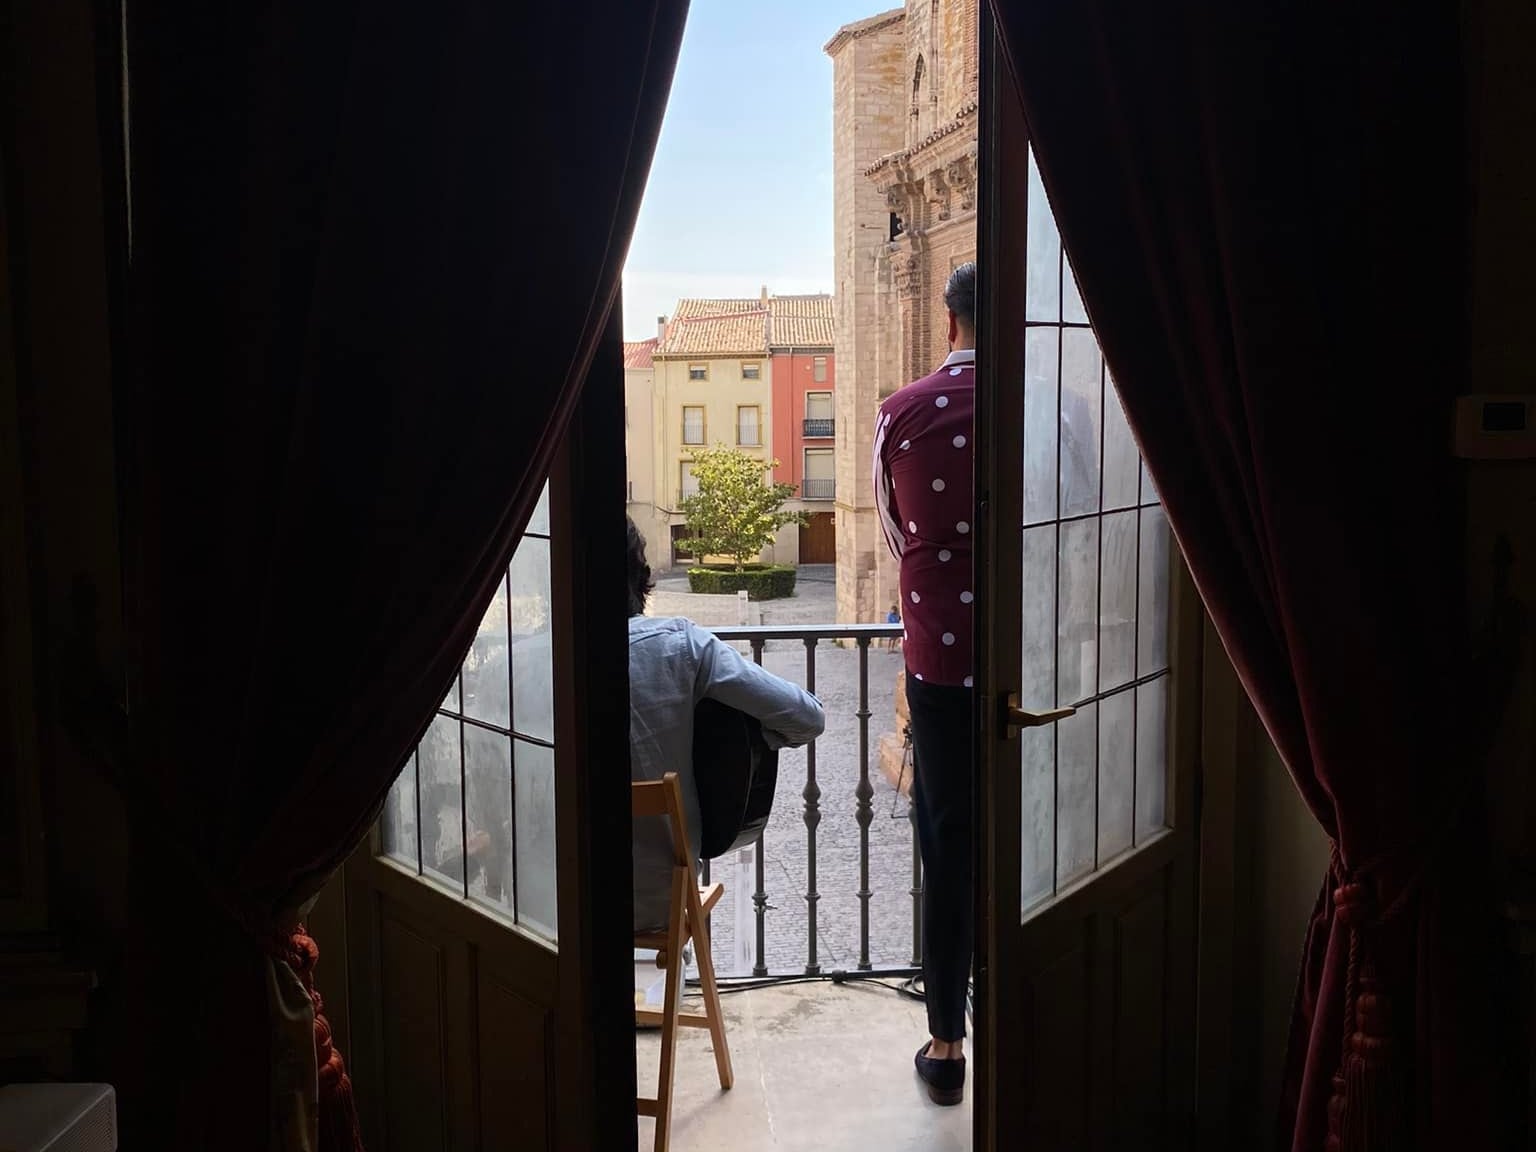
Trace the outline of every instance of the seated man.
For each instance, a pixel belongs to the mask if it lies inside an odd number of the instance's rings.
[[[820,702],[799,687],[761,669],[706,630],[683,618],[649,618],[642,615],[653,584],[641,533],[630,519],[626,525],[629,611],[630,743],[633,780],[660,780],[669,770],[679,777],[691,849],[697,859],[701,836],[699,799],[694,776],[692,739],[695,707],[704,698],[712,699],[758,719],[767,745],[775,749],[802,745],[821,735],[826,720]],[[646,819],[634,827],[635,930],[655,929],[667,923],[673,858],[669,831],[663,819]]]

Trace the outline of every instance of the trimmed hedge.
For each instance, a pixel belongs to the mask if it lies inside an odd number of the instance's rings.
[[[690,590],[695,593],[712,594],[733,594],[746,589],[750,600],[759,601],[791,597],[794,593],[797,569],[791,566],[770,566],[755,565],[738,572],[731,568],[698,567],[690,568],[688,572]]]

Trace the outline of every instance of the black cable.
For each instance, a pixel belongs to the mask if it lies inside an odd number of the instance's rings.
[[[921,979],[919,974],[910,975],[903,983],[892,983],[890,978],[901,976],[901,969],[894,972],[864,972],[840,970],[818,975],[791,975],[759,978],[718,984],[718,991],[722,995],[759,989],[808,983],[862,983],[875,984],[920,1001],[924,998],[918,989]],[[695,995],[700,993],[698,977],[685,980],[685,994]]]
[[[836,984],[873,984],[918,1002],[926,1002],[921,971],[911,974],[901,983],[892,983],[889,978],[894,973],[854,972],[839,969],[825,974],[763,977],[717,985],[717,992],[722,995],[797,984],[829,982]],[[684,978],[684,996],[702,996],[698,977]],[[974,984],[968,983],[966,998],[966,1016],[974,1028]]]

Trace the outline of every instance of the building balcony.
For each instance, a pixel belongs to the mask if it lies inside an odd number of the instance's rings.
[[[752,1152],[757,1149],[969,1149],[971,1107],[933,1109],[912,1076],[911,1057],[928,1029],[918,986],[910,982],[921,963],[920,905],[923,879],[907,789],[911,774],[895,700],[895,683],[901,668],[900,625],[714,626],[713,631],[769,670],[803,685],[812,683],[828,702],[826,733],[809,747],[780,753],[777,803],[758,843],[705,864],[705,879],[723,882],[726,893],[710,918],[710,946],[721,988],[737,1085],[730,1093],[720,1093],[707,1032],[684,1028],[677,1042],[672,1148],[677,1152]],[[660,1034],[642,1030],[636,1039],[641,1092],[655,1087]],[[664,994],[664,973],[637,953],[636,993],[654,1000]],[[688,965],[685,1011],[699,1007],[696,965]],[[649,1148],[650,1120],[641,1120],[641,1148]]]
[[[929,1102],[912,1070],[912,1054],[928,1034],[924,1005],[872,980],[839,984],[817,981],[757,987],[721,996],[729,1047],[736,1072],[734,1089],[721,1092],[707,1030],[683,1028],[676,1044],[670,1149],[679,1152],[969,1152],[973,1143],[973,1095],[977,1062],[968,1042],[970,1083],[962,1106],[938,1109]],[[637,1084],[642,1095],[655,1095],[660,1057],[660,1031],[650,1030],[636,1034]],[[654,1121],[640,1118],[638,1149],[651,1152]],[[683,1001],[684,1011],[701,1011],[702,1000],[693,992]]]
[[[835,479],[808,479],[802,481],[800,495],[802,499],[807,501],[818,500],[830,501],[835,499]]]
[[[804,419],[803,424],[803,437],[808,438],[833,438],[835,434],[835,418],[827,418],[823,419]]]

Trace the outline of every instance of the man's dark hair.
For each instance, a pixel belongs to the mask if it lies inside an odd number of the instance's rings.
[[[626,517],[627,531],[627,564],[628,610],[630,617],[644,615],[647,600],[654,587],[651,570],[646,561],[644,538],[631,518]]]
[[[944,292],[945,306],[960,320],[971,327],[975,326],[977,266],[975,262],[967,262],[958,266],[950,273]]]

